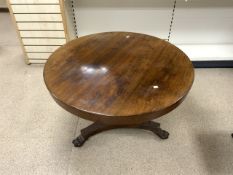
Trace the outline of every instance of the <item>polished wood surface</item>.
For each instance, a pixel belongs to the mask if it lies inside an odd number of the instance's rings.
[[[78,38],[62,46],[51,55],[46,64],[44,70],[44,78],[46,85],[55,101],[65,109],[86,119],[94,121],[100,121],[104,123],[118,124],[141,123],[158,117],[170,111],[180,104],[191,88],[194,78],[194,72],[192,64],[188,57],[180,50],[176,47],[168,42],[152,36],[142,34],[126,32],[109,32],[105,33],[95,34]]]

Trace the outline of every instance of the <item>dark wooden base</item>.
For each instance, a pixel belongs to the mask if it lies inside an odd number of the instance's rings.
[[[75,147],[81,147],[89,137],[96,134],[107,130],[119,128],[135,128],[147,130],[151,131],[162,139],[167,139],[169,135],[169,134],[167,131],[163,130],[160,128],[160,124],[152,121],[149,121],[142,124],[136,125],[115,125],[117,126],[112,125],[108,125],[98,122],[96,122],[81,130],[81,134],[71,143],[73,143]]]

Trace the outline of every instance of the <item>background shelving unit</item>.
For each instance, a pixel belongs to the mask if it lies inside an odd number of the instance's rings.
[[[229,0],[177,0],[175,15],[170,42],[176,45],[190,57],[192,61],[216,61],[233,60],[233,36],[232,32],[233,26],[233,1]],[[75,3],[75,10],[79,36],[105,31],[118,30],[131,31],[148,34],[162,38],[167,40],[173,5],[173,0],[77,0]]]
[[[173,0],[94,0],[8,0],[8,5],[19,35],[25,54],[25,59],[26,63],[44,63],[52,52],[68,41],[78,36],[83,36],[89,34],[108,31],[127,31],[143,33],[167,39],[173,5]],[[170,42],[176,45],[188,55],[192,61],[216,61],[218,65],[220,60],[226,66],[230,61],[233,66],[233,37],[232,33],[233,21],[233,1],[227,0],[208,0],[204,1],[200,0],[177,0],[177,5],[171,38]],[[228,61],[226,65],[225,61]]]
[[[59,47],[75,37],[75,31],[73,25],[72,18],[70,1],[56,0],[8,0],[8,7],[10,11],[13,20],[25,55],[25,61],[27,64],[36,63],[45,63],[49,56],[54,51]]]

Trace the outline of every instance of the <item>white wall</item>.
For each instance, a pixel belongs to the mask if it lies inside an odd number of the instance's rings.
[[[233,60],[233,0],[188,0],[187,2],[184,0],[178,0],[177,7],[171,41],[187,53],[192,60]],[[76,16],[78,27],[78,32],[80,36],[95,33],[107,31],[128,31],[144,33],[167,39],[173,3],[173,0],[79,0],[75,2]]]

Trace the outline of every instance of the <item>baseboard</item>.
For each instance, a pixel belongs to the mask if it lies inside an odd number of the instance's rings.
[[[193,64],[195,68],[233,68],[233,60],[222,60],[218,61],[192,61]]]
[[[9,12],[9,9],[6,7],[0,7],[0,12]]]

